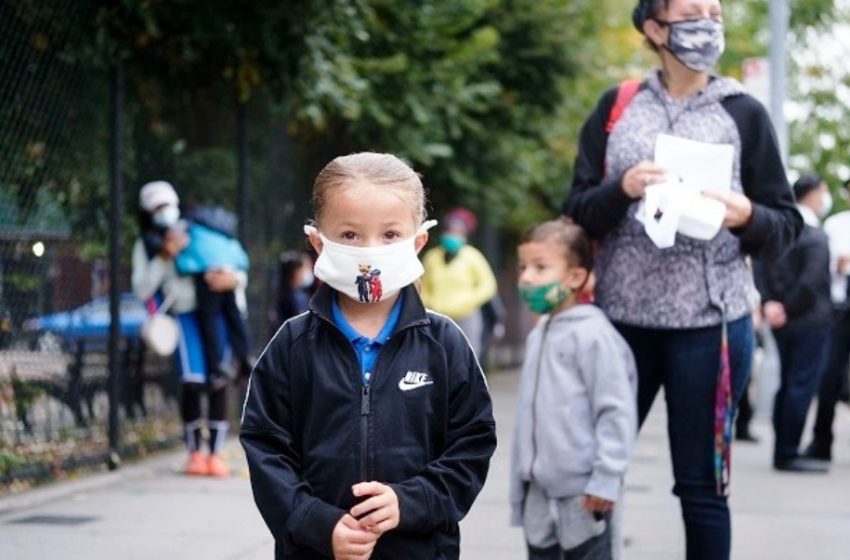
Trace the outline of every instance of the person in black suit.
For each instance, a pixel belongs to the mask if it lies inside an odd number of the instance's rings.
[[[830,294],[830,261],[828,240],[820,225],[820,218],[828,213],[832,202],[827,186],[819,176],[805,173],[794,185],[794,194],[805,225],[797,242],[782,256],[769,262],[761,261],[756,266],[756,280],[762,297],[764,318],[772,328],[779,350],[781,366],[781,383],[774,402],[773,422],[776,435],[773,463],[776,470],[798,472],[823,472],[829,467],[826,463],[801,456],[799,447],[807,412],[817,388],[826,359],[832,316],[832,304]]]

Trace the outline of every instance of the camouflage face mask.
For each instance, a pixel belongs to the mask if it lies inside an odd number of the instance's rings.
[[[723,53],[725,48],[724,26],[722,22],[709,18],[704,19],[676,21],[675,22],[657,21],[661,24],[669,26],[670,30],[668,44],[664,46],[674,57],[687,67],[696,72],[707,72],[713,68]]]

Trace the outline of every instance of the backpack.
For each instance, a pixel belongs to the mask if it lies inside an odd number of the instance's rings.
[[[610,134],[632,100],[638,94],[644,80],[634,79],[622,81],[618,89],[615,101],[609,112],[608,119],[605,126],[605,130],[606,134]]]

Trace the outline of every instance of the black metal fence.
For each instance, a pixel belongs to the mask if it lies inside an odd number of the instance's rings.
[[[325,139],[297,142],[295,132],[287,128],[289,108],[260,90],[241,98],[225,78],[201,84],[191,77],[181,80],[144,58],[144,37],[130,38],[140,48],[136,59],[123,59],[98,41],[105,7],[122,3],[91,0],[6,0],[0,3],[0,492],[85,465],[117,464],[119,457],[175,443],[179,438],[176,380],[171,360],[154,359],[144,351],[137,335],[145,310],[129,291],[130,247],[139,233],[137,195],[142,183],[164,179],[175,185],[183,201],[221,205],[239,214],[241,237],[252,259],[248,292],[249,329],[256,349],[261,350],[271,333],[277,276],[277,256],[282,250],[305,247],[301,228],[309,212],[309,188],[318,167],[345,148]],[[512,345],[500,345],[493,354],[496,363],[517,363],[523,332],[513,320],[508,328]],[[512,289],[505,293],[512,318],[520,315]],[[504,276],[508,286],[514,282],[510,274]],[[491,249],[499,244],[491,234]]]
[[[275,289],[276,254],[298,242],[293,216],[302,208],[293,194],[285,129],[270,118],[271,104],[257,99],[240,106],[235,97],[211,98],[203,92],[168,89],[135,66],[99,65],[91,61],[90,22],[97,17],[98,2],[86,0],[46,0],[0,2],[0,413],[0,493],[80,467],[117,463],[116,458],[174,444],[180,437],[177,403],[178,389],[172,361],[149,355],[137,335],[145,310],[129,291],[129,256],[133,239],[137,236],[137,194],[141,183],[159,178],[173,182],[184,200],[218,204],[240,213],[242,237],[253,259],[248,293],[250,326],[255,345],[261,349],[269,333],[268,313]],[[109,319],[118,310],[119,322]]]

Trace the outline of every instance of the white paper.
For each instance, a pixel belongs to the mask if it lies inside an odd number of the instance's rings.
[[[712,191],[727,192],[731,191],[734,157],[734,147],[730,144],[716,144],[701,142],[660,133],[656,140],[654,160],[655,164],[666,169],[668,181],[681,183],[698,191]]]
[[[710,144],[662,134],[657,139],[655,153],[655,163],[667,170],[667,182],[649,186],[635,216],[643,224],[647,234],[660,249],[674,246],[676,233],[706,241],[714,238],[722,226],[726,210],[724,203],[702,196],[703,191],[727,192],[731,191],[734,151],[733,145]]]

